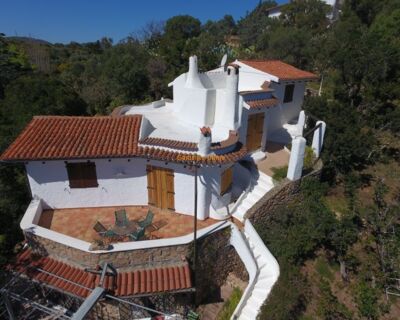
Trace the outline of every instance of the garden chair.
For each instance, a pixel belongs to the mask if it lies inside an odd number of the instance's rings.
[[[138,222],[139,226],[143,228],[145,228],[151,225],[152,223],[152,219],[153,221],[154,214],[153,212],[149,210],[145,219],[141,221]]]
[[[117,235],[111,230],[108,230],[103,224],[98,221],[97,221],[93,227],[93,228],[100,236],[105,237],[113,237]]]
[[[199,315],[193,311],[189,311],[187,317],[188,320],[197,320],[199,319]]]
[[[145,228],[143,227],[139,227],[135,232],[129,235],[129,238],[135,241],[139,240],[144,237],[145,233]]]
[[[123,209],[121,210],[115,211],[115,225],[119,227],[123,227],[128,226],[129,221],[128,220],[125,209]]]

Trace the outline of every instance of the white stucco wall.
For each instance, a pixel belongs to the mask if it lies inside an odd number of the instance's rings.
[[[303,81],[290,81],[292,82],[271,83],[270,87],[275,90],[274,94],[281,102],[280,111],[281,109],[281,125],[297,119],[303,103],[304,99],[305,87],[306,83]],[[285,88],[287,84],[294,84],[295,86],[294,88],[293,99],[290,103],[283,103]]]
[[[193,214],[193,201],[194,179],[193,175],[189,170],[180,165],[155,161],[148,162],[145,159],[135,158],[128,161],[128,159],[112,159],[110,163],[107,159],[95,160],[97,176],[99,186],[95,188],[70,188],[68,178],[67,172],[64,161],[47,161],[43,163],[38,161],[29,162],[26,166],[27,173],[32,193],[32,197],[40,197],[48,207],[57,208],[95,207],[110,206],[137,205],[147,205],[148,201],[146,166],[151,165],[169,168],[174,170],[175,204],[175,208],[177,212]]]

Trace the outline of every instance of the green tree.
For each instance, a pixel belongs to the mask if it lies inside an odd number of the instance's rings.
[[[160,52],[171,69],[172,76],[175,76],[186,70],[188,58],[191,52],[184,54],[183,53],[188,51],[186,47],[189,45],[189,40],[198,36],[201,31],[201,24],[199,20],[193,17],[186,15],[182,15],[173,17],[166,21],[164,33],[160,42]]]
[[[11,42],[6,39],[4,34],[0,32],[0,99],[4,98],[4,90],[8,83],[22,75],[32,70],[27,57],[24,53],[18,46]]]

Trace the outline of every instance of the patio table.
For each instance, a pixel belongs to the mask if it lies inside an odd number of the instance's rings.
[[[128,221],[128,222],[127,226],[115,226],[112,228],[111,229],[114,233],[120,236],[128,236],[128,235],[133,233],[134,232],[138,229],[139,225],[137,221]]]

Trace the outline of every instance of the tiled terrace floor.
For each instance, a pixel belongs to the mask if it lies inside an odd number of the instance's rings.
[[[129,220],[143,220],[146,216],[149,206],[125,206],[123,207],[78,208],[64,209],[44,210],[41,216],[38,225],[60,233],[86,241],[91,242],[99,237],[93,229],[94,224],[98,221],[102,223],[106,228],[110,228],[114,225],[115,219],[114,212],[117,210],[125,209]],[[151,231],[151,228],[146,229],[146,238],[154,237],[157,238],[166,238],[182,236],[193,232],[193,218],[194,217],[152,207],[150,208],[154,215],[153,223],[162,226],[157,230]],[[204,221],[198,220],[196,228],[200,229],[218,222],[210,218]]]
[[[259,170],[268,175],[271,176],[273,175],[271,168],[278,167],[287,166],[289,162],[290,154],[284,149],[284,145],[272,142],[267,142],[266,153],[266,158],[256,163]]]

